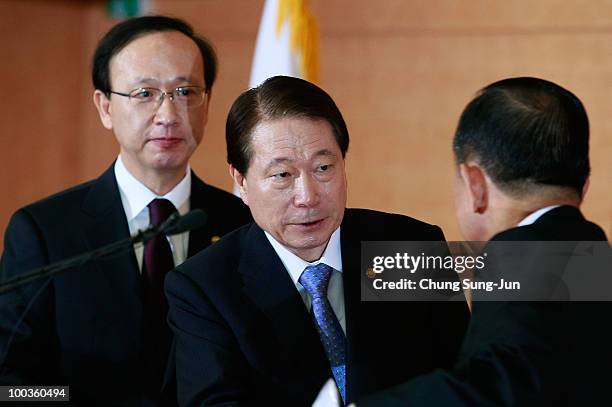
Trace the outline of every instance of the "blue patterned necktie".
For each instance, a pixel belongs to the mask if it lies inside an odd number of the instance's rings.
[[[312,312],[317,330],[319,334],[328,359],[330,363],[333,375],[343,400],[345,401],[346,343],[346,339],[339,322],[332,309],[327,297],[327,290],[330,277],[333,270],[330,266],[320,263],[314,266],[310,266],[306,267],[299,279],[300,284],[307,290],[312,299]]]

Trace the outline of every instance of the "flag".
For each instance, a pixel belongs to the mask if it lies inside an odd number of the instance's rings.
[[[284,75],[298,77],[318,84],[319,76],[319,63],[318,30],[315,18],[311,13],[308,0],[266,0],[264,6],[256,43],[249,85],[254,87],[262,83],[265,79],[277,75]]]
[[[249,87],[256,87],[269,77],[280,75],[292,76],[304,79],[317,84],[319,80],[319,64],[318,29],[315,18],[312,14],[307,0],[266,0],[264,6],[256,43],[250,78]],[[240,196],[238,185],[234,184],[233,192],[236,196]]]

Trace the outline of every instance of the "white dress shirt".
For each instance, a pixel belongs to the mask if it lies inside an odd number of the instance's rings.
[[[342,270],[342,263],[340,239],[340,226],[333,233],[321,258],[313,263],[307,262],[290,251],[276,240],[272,235],[267,232],[265,234],[277,254],[281,260],[303,300],[306,307],[310,311],[312,298],[304,287],[299,283],[299,279],[302,273],[307,266],[323,263],[333,268],[334,272],[332,273],[328,287],[327,296],[331,306],[346,336],[345,308],[343,291]]]
[[[535,222],[536,220],[549,211],[562,205],[554,205],[550,206],[544,207],[533,212],[523,219],[517,226],[524,226],[529,225]]]
[[[158,196],[132,175],[127,169],[119,156],[115,163],[114,170],[131,237],[136,235],[138,231],[146,229],[150,224],[149,208],[147,206],[152,200],[157,198],[170,200],[181,216],[190,211],[189,199],[191,191],[191,171],[189,165],[183,179],[169,192],[163,196]],[[183,233],[167,237],[172,251],[175,267],[184,262],[187,256],[189,232]],[[144,246],[140,243],[135,245],[134,248],[140,271],[142,270]]]

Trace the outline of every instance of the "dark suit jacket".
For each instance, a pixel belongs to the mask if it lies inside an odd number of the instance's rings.
[[[212,405],[255,405],[310,406],[324,383],[331,375],[331,370],[313,322],[293,282],[261,229],[255,224],[250,224],[226,236],[219,242],[183,264],[166,277],[166,290],[170,305],[169,321],[176,337],[177,377],[179,404],[191,406]],[[347,339],[347,397],[349,401],[370,392],[429,371],[437,366],[449,366],[454,358],[464,331],[468,315],[465,302],[449,303],[402,302],[360,302],[360,244],[366,240],[444,240],[440,228],[407,217],[365,210],[347,209],[341,227],[341,244]]]
[[[612,313],[612,309],[608,303],[546,302],[475,302],[472,308],[472,318],[456,364],[452,370],[439,370],[371,397],[357,406],[471,406],[585,406],[598,405],[610,396],[605,394],[609,386],[609,367],[612,362],[610,324],[606,322]],[[576,207],[562,206],[546,213],[530,225],[509,229],[493,237],[491,241],[606,241],[605,233],[596,225],[586,220]],[[537,259],[520,258],[520,264],[538,264]]]
[[[87,405],[110,405],[126,399],[128,405],[137,405],[142,400],[159,398],[159,394],[147,395],[142,383],[143,373],[142,349],[143,307],[141,296],[140,275],[134,251],[86,264],[78,269],[69,270],[45,282],[38,282],[0,296],[0,382],[43,385],[70,385],[71,400]],[[112,165],[100,178],[75,187],[20,209],[13,216],[5,234],[5,249],[1,262],[3,279],[130,237],[129,231]],[[207,214],[207,225],[190,233],[188,255],[193,255],[210,244],[212,236],[220,236],[250,221],[248,209],[239,199],[226,192],[208,185],[192,174],[191,209],[202,208]]]

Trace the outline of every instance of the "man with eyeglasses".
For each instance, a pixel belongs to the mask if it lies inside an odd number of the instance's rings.
[[[251,220],[248,210],[235,196],[204,183],[191,170],[188,162],[203,136],[217,66],[215,53],[211,45],[182,20],[160,16],[147,16],[128,20],[113,27],[100,41],[93,58],[92,78],[95,89],[93,99],[104,127],[113,131],[120,146],[119,157],[101,177],[22,208],[15,213],[6,231],[1,279],[6,279],[134,235],[137,231],[159,223],[175,212],[182,214],[199,207],[207,213],[207,223],[204,227],[169,237],[159,237],[127,253],[89,263],[45,281],[35,283],[0,296],[0,384],[70,386],[70,400],[80,405],[175,405],[174,366],[171,334],[166,324],[167,304],[162,290],[164,274],[226,233]]]

